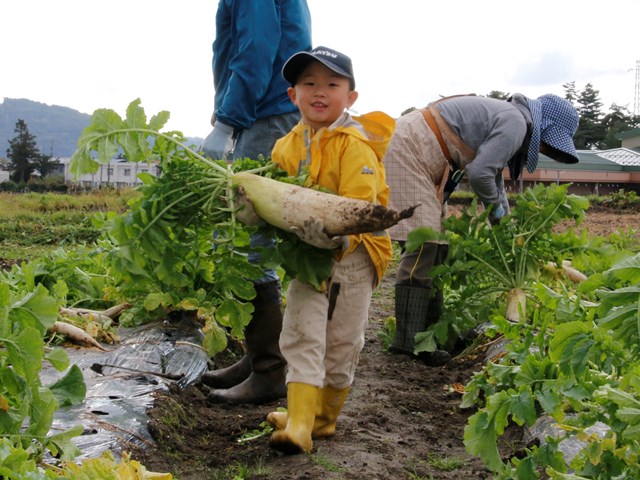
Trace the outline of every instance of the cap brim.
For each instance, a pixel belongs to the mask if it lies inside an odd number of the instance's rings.
[[[285,80],[292,85],[295,83],[299,75],[310,62],[316,58],[308,52],[298,52],[290,57],[284,65],[282,70],[282,74]]]
[[[574,164],[579,162],[579,157],[575,148],[572,137],[563,129],[553,125],[551,125],[542,132],[541,137],[541,142],[545,143],[552,150],[554,155],[548,155],[556,161],[567,164]]]
[[[337,74],[350,79],[353,79],[352,75],[333,63],[321,57],[313,55],[311,52],[298,52],[288,59],[283,67],[282,74],[286,81],[292,85],[296,83],[297,79],[304,69],[308,66],[311,61],[318,61]]]

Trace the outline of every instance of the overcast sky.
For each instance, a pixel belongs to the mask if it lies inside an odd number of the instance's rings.
[[[563,84],[574,80],[579,90],[589,83],[599,92],[606,111],[614,102],[633,110],[636,62],[640,59],[640,39],[637,20],[640,16],[639,0],[587,2],[575,0],[540,0],[536,2],[459,0],[440,2],[425,0],[308,0],[312,16],[314,45],[324,45],[344,52],[353,59],[359,97],[353,109],[361,113],[379,109],[395,117],[408,107],[421,107],[439,96],[463,93],[487,94],[492,90],[536,96],[546,93],[564,94]],[[167,109],[172,115],[168,128],[182,131],[185,135],[204,137],[209,133],[213,101],[211,65],[211,44],[214,38],[215,0],[1,0],[0,5],[0,53],[1,57],[0,98],[24,98],[52,105],[62,105],[90,114],[97,108],[110,108],[123,115],[128,103],[139,97],[148,116]]]

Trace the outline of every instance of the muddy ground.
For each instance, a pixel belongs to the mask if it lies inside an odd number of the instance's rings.
[[[333,438],[315,440],[313,453],[306,455],[283,456],[268,447],[268,435],[239,445],[238,440],[245,432],[259,429],[267,414],[279,407],[286,407],[285,399],[262,406],[211,405],[206,402],[207,386],[190,386],[183,390],[176,388],[167,393],[158,394],[154,407],[149,413],[149,427],[158,447],[135,454],[149,470],[173,472],[181,480],[246,478],[257,479],[401,479],[405,478],[472,479],[490,478],[481,461],[469,457],[464,450],[462,434],[469,413],[457,408],[462,395],[453,389],[453,383],[464,384],[473,371],[481,368],[480,357],[465,357],[451,362],[444,367],[434,368],[406,355],[392,354],[384,352],[378,333],[382,331],[384,319],[393,314],[392,295],[393,275],[390,271],[376,294],[370,312],[370,322],[355,381],[338,423],[337,432]],[[249,467],[248,476],[239,466]]]
[[[385,352],[379,335],[386,319],[393,314],[393,288],[395,271],[392,267],[375,293],[370,312],[370,320],[355,382],[346,403],[334,437],[315,441],[312,453],[285,457],[269,448],[267,435],[245,443],[237,442],[245,433],[258,430],[269,412],[287,405],[284,400],[261,406],[210,405],[206,401],[206,387],[191,386],[181,390],[176,388],[157,396],[154,406],[149,412],[149,427],[157,445],[134,454],[149,470],[170,472],[182,480],[233,479],[309,480],[344,479],[438,479],[476,480],[492,477],[481,461],[468,455],[463,444],[463,430],[472,411],[459,409],[461,394],[455,390],[454,383],[464,384],[483,365],[484,356],[479,352],[458,357],[442,367],[430,367],[413,357]],[[605,236],[619,229],[626,231],[629,226],[640,228],[640,209],[617,211],[599,208],[590,210],[583,225],[591,235]],[[511,457],[522,447],[521,432],[514,430],[502,451]]]

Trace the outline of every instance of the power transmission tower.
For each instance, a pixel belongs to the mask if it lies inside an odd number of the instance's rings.
[[[634,115],[640,115],[640,60],[636,60],[635,79],[635,85],[634,106]]]

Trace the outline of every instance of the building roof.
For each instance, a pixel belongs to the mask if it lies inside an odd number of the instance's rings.
[[[636,166],[640,167],[640,152],[626,148],[618,148],[600,152],[597,154],[601,157],[612,161],[622,165]]]
[[[546,156],[540,153],[538,168],[542,168],[554,170],[585,170],[608,171],[640,171],[640,152],[632,149],[624,148],[617,148],[608,150],[578,150],[579,162],[575,164],[565,164],[557,162]]]
[[[627,139],[629,138],[633,138],[637,136],[640,136],[640,128],[634,128],[636,129],[625,130],[627,131],[620,132],[614,135],[615,138],[619,140]]]

